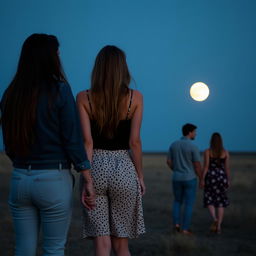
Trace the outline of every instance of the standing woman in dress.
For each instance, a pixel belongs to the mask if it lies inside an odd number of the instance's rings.
[[[213,220],[210,230],[219,234],[221,233],[221,225],[223,220],[224,214],[224,208],[228,206],[229,202],[227,196],[227,190],[230,185],[230,179],[229,156],[229,152],[224,149],[221,135],[218,133],[213,133],[211,137],[210,146],[211,147],[204,152],[204,168],[201,186],[204,190],[204,207],[208,208],[210,213]]]
[[[81,129],[75,101],[70,88],[63,73],[59,57],[59,43],[55,36],[43,34],[33,34],[26,39],[22,48],[17,70],[14,78],[4,93],[1,104],[3,136],[6,153],[12,161],[14,169],[12,173],[9,200],[9,204],[13,219],[15,231],[15,256],[35,256],[40,228],[42,229],[43,243],[43,255],[64,256],[64,251],[71,215],[73,178],[70,169],[72,163],[77,171],[81,172],[85,181],[86,205],[89,209],[93,209],[95,195],[90,170],[90,165],[83,146]]]
[[[84,223],[83,236],[93,238],[95,247],[95,256],[109,256],[112,248],[117,256],[129,256],[128,238],[134,238],[145,232],[144,227],[142,204],[142,196],[145,192],[142,169],[142,153],[140,135],[143,107],[143,99],[141,93],[136,90],[129,89],[130,80],[131,80],[124,52],[115,46],[105,46],[98,54],[96,59],[91,78],[91,89],[89,90],[80,92],[77,97],[77,101],[84,137],[84,143],[88,157],[91,162],[93,179],[96,192],[96,206],[94,210],[90,211],[84,210]],[[82,201],[85,196],[82,192]]]

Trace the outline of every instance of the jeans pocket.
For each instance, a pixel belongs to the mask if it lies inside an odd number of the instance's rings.
[[[57,172],[55,173],[48,173],[35,178],[33,182],[33,196],[36,201],[43,207],[46,207],[56,203],[61,203],[63,199],[63,179],[61,175]]]

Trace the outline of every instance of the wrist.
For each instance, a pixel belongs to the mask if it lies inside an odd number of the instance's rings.
[[[92,184],[93,183],[93,179],[92,178],[90,169],[86,169],[88,170],[84,170],[80,172],[82,173],[85,183],[90,184],[91,183]]]

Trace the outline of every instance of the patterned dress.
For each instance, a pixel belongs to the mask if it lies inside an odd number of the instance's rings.
[[[206,207],[210,205],[212,205],[217,208],[218,207],[226,207],[229,205],[229,201],[227,197],[228,181],[228,179],[225,170],[225,164],[226,158],[214,158],[210,157],[209,164],[209,169],[205,177],[204,198],[204,207]]]

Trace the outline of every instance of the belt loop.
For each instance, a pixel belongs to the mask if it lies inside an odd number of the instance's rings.
[[[59,169],[61,172],[62,168],[62,163],[59,163]]]
[[[28,165],[28,170],[30,171],[32,167],[30,166],[32,165]]]

